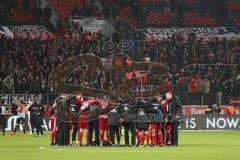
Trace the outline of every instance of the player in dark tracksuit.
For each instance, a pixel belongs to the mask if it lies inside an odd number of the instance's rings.
[[[127,103],[125,103],[122,101],[120,101],[121,105],[120,103],[119,107],[121,114],[121,118],[123,119],[123,123],[122,123],[124,128],[125,144],[127,146],[129,146],[129,130],[131,133],[131,145],[134,146],[136,145],[136,124],[135,119],[136,115],[135,112],[136,112],[134,107]]]
[[[32,132],[32,134],[34,134],[34,130],[36,127],[36,116],[37,104],[35,100],[33,103],[33,105],[32,103],[28,109],[29,113],[30,111],[30,124]]]
[[[120,129],[119,131],[120,127],[120,112],[119,108],[115,108],[111,110],[108,114],[108,124],[110,136],[111,141],[112,145],[115,145],[115,136],[116,134],[117,142],[117,146],[120,146]]]
[[[152,97],[148,102],[148,106],[147,104],[149,114],[150,128],[150,132],[152,143],[152,144],[156,146],[157,145],[161,145],[163,142],[163,135],[162,131],[163,125],[162,126],[163,118],[163,111],[161,106],[156,97]]]
[[[79,117],[81,104],[80,101],[79,101],[74,98],[75,99],[71,99],[70,102],[70,103],[71,119],[73,132],[72,133],[72,145],[76,145],[76,137],[78,129],[78,119]]]
[[[70,123],[69,119],[70,113],[70,104],[68,98],[67,100],[65,96],[63,96],[63,99],[59,100],[56,107],[57,108],[56,115],[56,125],[58,130],[57,133],[57,144],[61,146],[67,146],[69,145],[70,129]]]
[[[149,126],[148,111],[146,103],[144,100],[138,100],[136,106],[137,112],[136,127],[138,131],[138,139],[140,143],[140,145],[144,145],[144,140],[146,140],[146,144],[149,145]]]
[[[38,136],[39,134],[40,132],[42,136],[43,134],[42,125],[44,114],[44,109],[42,105],[41,105],[39,101],[37,101],[36,106],[35,114],[36,118],[35,116],[36,120],[36,132]]]

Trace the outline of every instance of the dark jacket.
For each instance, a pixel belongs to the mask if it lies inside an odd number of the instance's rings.
[[[44,106],[43,108],[42,104],[36,104],[36,113],[37,115],[35,116],[39,117],[42,116],[40,117],[44,116],[45,111],[44,110]]]
[[[119,126],[120,124],[120,109],[119,108],[116,108],[112,109],[108,114],[108,118],[109,116],[108,121],[108,125],[111,126]]]
[[[70,108],[70,103],[67,101],[63,100],[59,102],[58,102],[56,107],[57,109],[56,114],[57,124],[60,124],[60,122],[64,122],[68,123],[69,122]]]
[[[148,129],[149,127],[148,111],[146,103],[142,101],[138,101],[135,107],[137,111],[136,125],[137,129]]]
[[[121,118],[123,119],[123,125],[128,123],[132,123],[135,122],[136,116],[136,111],[137,111],[135,107],[131,106],[129,105],[131,104],[125,103],[122,104],[121,103],[118,107],[121,114]]]
[[[155,101],[149,101],[147,105],[147,107],[149,115],[149,121],[152,123],[158,123],[163,122],[163,110],[161,106],[158,102],[154,100]]]
[[[70,107],[70,111],[72,116],[72,121],[74,122],[78,122],[78,120],[80,113],[80,107],[81,107],[79,103],[73,99],[69,100]]]
[[[34,103],[32,104],[31,104],[29,108],[28,107],[28,111],[30,112],[30,119],[32,119],[36,118],[37,104],[38,103]]]
[[[170,120],[173,122],[181,122],[183,117],[182,108],[182,104],[178,96],[173,96],[171,100],[167,101],[167,102],[169,109],[169,113],[168,113],[170,117]],[[177,118],[178,117],[180,118]]]

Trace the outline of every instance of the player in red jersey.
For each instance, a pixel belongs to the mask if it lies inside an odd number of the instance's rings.
[[[106,133],[107,139],[107,141],[110,143],[111,142],[110,137],[108,130],[108,115],[106,114],[102,114],[104,115],[100,115],[99,118],[99,124],[100,136],[99,134],[100,140],[100,145],[101,147],[104,142],[104,133]],[[106,108],[110,103],[111,105],[111,100],[110,102],[109,97],[104,97],[104,100],[101,101],[101,107],[102,109]]]
[[[79,132],[78,138],[79,142],[79,145],[82,146],[83,144],[83,139],[84,129],[86,132],[86,138],[88,141],[88,112],[82,112],[81,114],[80,112],[78,124]],[[85,98],[83,98],[82,107],[81,105],[81,110],[83,110],[88,107],[89,104],[91,100],[92,99],[88,100]],[[88,145],[88,142],[87,143]]]
[[[150,122],[150,129],[152,144],[153,146],[162,145],[163,141],[163,136],[162,132],[163,124],[162,126],[163,118],[163,112],[160,104],[159,103],[160,98],[156,97],[151,97],[151,98],[148,103],[149,120]]]
[[[57,137],[57,131],[58,131],[56,123],[57,119],[56,118],[56,114],[55,114],[57,111],[57,104],[59,100],[59,98],[55,99],[57,100],[54,100],[51,106],[50,117],[51,115],[50,119],[50,123],[51,135],[51,145],[55,145],[57,142],[56,143]]]
[[[168,104],[166,100],[162,100],[161,103],[161,105],[165,114],[164,119],[164,125],[165,129],[164,127],[165,133],[164,142],[168,145],[172,144],[171,143],[171,133],[172,127],[170,122],[169,121],[169,108]]]
[[[56,141],[56,134],[57,130],[56,125],[56,118],[54,106],[51,112],[50,123],[51,129],[50,127],[51,131],[51,145],[55,145],[56,144],[55,139]]]

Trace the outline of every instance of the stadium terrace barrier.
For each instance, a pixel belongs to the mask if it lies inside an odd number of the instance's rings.
[[[52,98],[51,96],[53,95],[47,94],[0,94],[0,101],[2,102],[4,101],[3,105],[7,107],[9,107],[10,111],[11,106],[14,102],[14,101],[18,100],[22,102],[22,103],[26,105],[29,98],[30,99],[34,99],[35,97],[38,98],[39,101],[43,104],[50,104],[51,100],[52,102]]]
[[[28,25],[24,25],[20,26],[0,26],[0,37],[13,38],[22,38],[39,39],[44,39],[42,40],[52,39],[54,38],[53,34],[47,30],[44,26]]]
[[[13,104],[14,102],[14,101],[18,100],[22,102],[23,104],[27,104],[28,99],[34,99],[32,98],[37,97],[43,104],[43,99],[44,95],[40,94],[0,94],[0,100],[5,102],[2,104],[5,106],[9,106]]]

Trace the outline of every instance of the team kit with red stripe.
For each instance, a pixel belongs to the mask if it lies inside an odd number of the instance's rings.
[[[119,99],[119,103],[112,103],[108,97],[103,98],[103,100],[91,97],[86,97],[79,95],[70,97],[66,95],[58,97],[52,106],[51,119],[51,145],[68,146],[178,146],[178,126],[182,119],[182,106],[178,97],[171,94],[172,93],[167,93],[162,96],[157,96],[146,99],[128,100]],[[124,140],[121,145],[121,138],[125,139]]]

